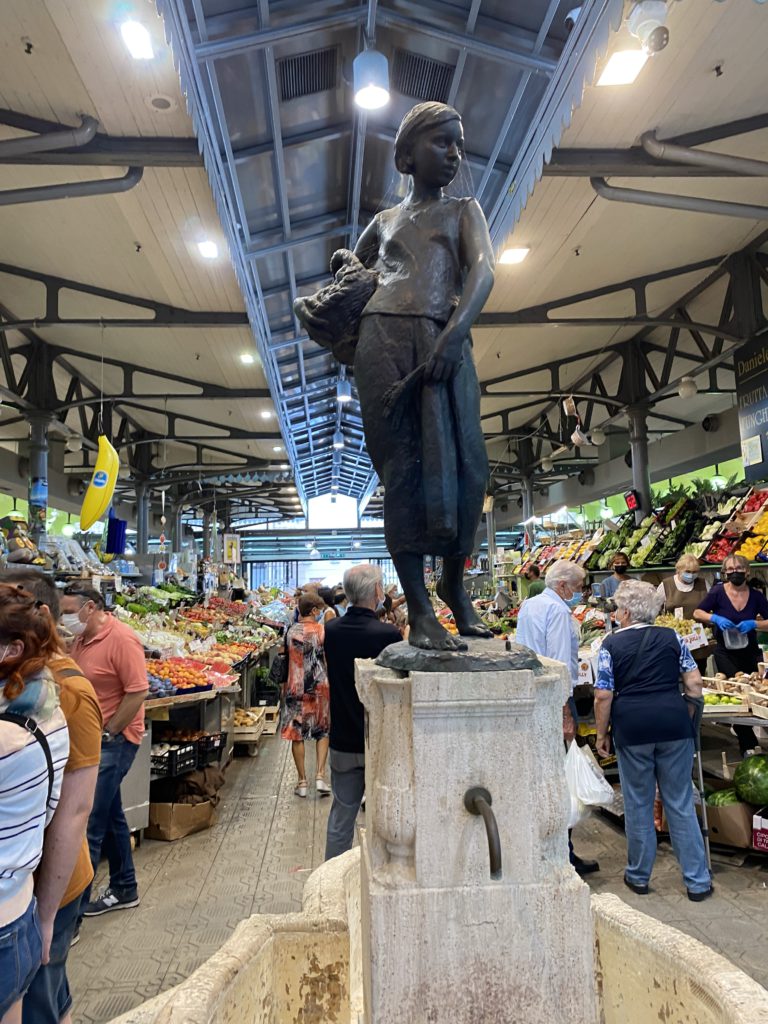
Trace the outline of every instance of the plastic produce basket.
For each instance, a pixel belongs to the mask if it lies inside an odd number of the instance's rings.
[[[161,755],[151,755],[152,772],[155,776],[174,777],[196,769],[198,765],[198,741],[192,741],[179,744]]]
[[[197,767],[201,768],[221,760],[222,753],[226,745],[227,732],[221,732],[208,735],[202,737],[197,741],[198,745]]]

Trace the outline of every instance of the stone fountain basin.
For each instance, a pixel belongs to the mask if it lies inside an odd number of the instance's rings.
[[[357,849],[320,867],[307,879],[301,913],[285,915],[256,915],[242,922],[222,948],[184,982],[114,1020],[111,1024],[363,1024],[360,888],[360,853]],[[768,991],[721,956],[694,939],[632,908],[614,895],[592,895],[595,957],[595,979],[602,1024],[768,1024]],[[417,1006],[403,1024],[423,1024]],[[552,1024],[567,1024],[559,1021],[553,1007]],[[526,1024],[512,1015],[509,1024]],[[446,993],[450,993],[450,979],[446,979]]]

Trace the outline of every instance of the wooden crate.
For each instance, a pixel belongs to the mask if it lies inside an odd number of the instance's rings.
[[[233,733],[234,743],[250,744],[259,742],[258,741],[265,730],[266,714],[267,709],[263,707],[257,707],[245,709],[255,717],[255,722],[249,726],[234,726]]]
[[[280,708],[278,704],[274,706],[268,706],[261,709],[265,714],[265,722],[263,732],[266,735],[275,735],[279,729],[280,721]]]

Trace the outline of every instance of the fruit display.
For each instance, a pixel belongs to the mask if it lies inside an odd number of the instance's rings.
[[[744,802],[759,806],[768,805],[768,755],[761,754],[750,756],[744,759],[735,770],[734,777],[734,783],[737,794]]]
[[[706,801],[707,805],[715,807],[731,806],[741,802],[734,787],[722,790],[714,791],[707,796]]]
[[[147,662],[148,672],[161,679],[169,681],[179,692],[210,689],[212,684],[208,680],[205,673],[199,663],[186,659],[153,660]]]
[[[147,699],[154,699],[171,696],[177,694],[177,689],[168,676],[163,676],[157,672],[153,672],[148,669],[147,676],[149,683],[149,691]]]
[[[655,625],[670,628],[682,636],[686,636],[695,630],[697,624],[692,620],[678,618],[672,614],[662,614],[657,617],[655,621]]]
[[[720,563],[733,552],[738,543],[738,536],[722,536],[712,541],[705,553],[704,559],[707,563],[716,564]]]
[[[743,705],[741,698],[733,695],[713,693],[706,693],[703,698],[705,706],[739,705]]]
[[[235,728],[250,728],[258,724],[261,716],[257,713],[243,708],[236,708],[234,714],[234,724]]]
[[[742,507],[742,512],[750,512],[758,510],[762,508],[768,500],[768,490],[755,490],[748,495]]]

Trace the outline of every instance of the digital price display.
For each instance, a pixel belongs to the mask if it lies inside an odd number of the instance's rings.
[[[640,507],[640,495],[638,491],[634,490],[630,490],[624,494],[625,503],[628,511],[637,511]]]

